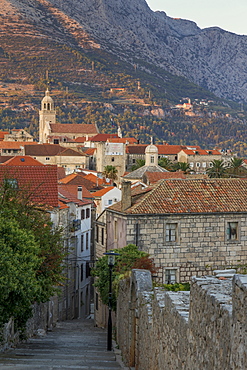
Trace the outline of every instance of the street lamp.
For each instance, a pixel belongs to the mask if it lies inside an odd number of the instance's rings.
[[[108,306],[109,310],[108,323],[107,343],[107,350],[110,351],[112,350],[112,319],[111,315],[112,309],[112,270],[115,263],[115,256],[119,256],[120,255],[119,253],[111,252],[107,252],[103,254],[108,256],[109,276],[109,293]]]

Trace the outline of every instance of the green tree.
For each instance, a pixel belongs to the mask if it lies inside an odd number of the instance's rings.
[[[221,178],[225,176],[226,174],[226,168],[223,160],[213,160],[212,162],[212,166],[206,170],[206,172],[210,178]]]
[[[118,170],[116,169],[117,168],[111,165],[108,165],[104,167],[104,169],[103,173],[102,173],[105,178],[109,178],[110,180],[114,181],[116,180],[118,176],[117,175]]]
[[[179,170],[183,172],[185,174],[191,171],[191,169],[188,163],[182,162],[178,162],[173,165],[173,169],[176,171],[180,171]]]
[[[62,273],[63,269],[62,262],[64,258],[62,231],[53,227],[48,210],[41,206],[38,206],[31,201],[31,195],[28,189],[16,189],[8,182],[4,182],[4,185],[0,189],[0,211],[1,257],[0,261],[1,280],[1,291],[5,292],[3,296],[7,295],[10,303],[2,306],[1,303],[0,322],[7,321],[12,315],[19,327],[24,325],[31,312],[31,303],[38,302],[38,303],[47,301],[57,290],[63,279]],[[6,287],[6,282],[10,279],[10,285],[8,289]],[[14,309],[10,309],[12,303]],[[30,276],[29,280],[26,274]]]
[[[138,159],[136,160],[136,164],[135,164],[131,167],[131,171],[137,170],[139,168],[145,165],[145,160],[143,159]]]
[[[0,268],[1,272],[0,277],[0,324],[7,322],[11,316],[13,317],[18,328],[22,327],[31,314],[31,304],[39,297],[40,291],[40,287],[37,278],[37,273],[43,261],[40,255],[40,248],[38,242],[36,242],[34,236],[31,231],[23,230],[15,219],[10,219],[0,216],[0,243],[1,247],[0,260]]]
[[[236,176],[240,175],[240,171],[243,164],[243,159],[241,158],[233,157],[235,158],[231,158],[230,164],[229,167],[229,171],[230,175],[232,175]]]
[[[132,268],[149,269],[154,274],[157,270],[154,265],[153,261],[146,252],[139,251],[137,245],[130,244],[125,247],[120,249],[115,249],[114,252],[120,254],[116,259],[115,265],[112,274],[113,288],[112,301],[112,305],[113,309],[116,309],[116,301],[117,297],[118,283],[120,279],[126,277]],[[98,260],[95,267],[92,271],[93,276],[97,278],[94,285],[98,290],[101,298],[102,302],[107,305],[109,296],[109,275],[108,260],[107,256],[104,256]]]
[[[165,157],[163,158],[161,158],[158,163],[159,165],[160,166],[168,170],[169,171],[171,171],[173,168],[173,164],[171,160]]]

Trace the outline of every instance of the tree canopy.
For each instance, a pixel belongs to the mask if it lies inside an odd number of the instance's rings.
[[[13,317],[18,328],[23,328],[27,320],[31,314],[31,304],[35,302],[45,302],[54,294],[62,280],[62,263],[64,256],[62,234],[61,230],[54,228],[50,220],[50,216],[47,210],[39,208],[29,200],[29,194],[23,189],[14,189],[6,183],[0,187],[0,245],[1,249],[0,258],[0,289],[1,293],[0,298],[0,324],[4,323]]]
[[[117,297],[118,283],[120,279],[126,277],[130,271],[134,268],[143,269],[147,269],[154,273],[157,271],[153,262],[153,259],[150,258],[148,253],[141,251],[139,251],[137,245],[130,244],[121,249],[116,249],[112,251],[120,254],[116,258],[116,262],[112,274],[113,287],[112,300],[112,308],[116,310],[116,301]],[[95,267],[92,271],[93,276],[97,278],[94,285],[99,291],[100,297],[103,303],[107,305],[109,296],[109,275],[108,260],[107,256],[104,256],[98,260]]]

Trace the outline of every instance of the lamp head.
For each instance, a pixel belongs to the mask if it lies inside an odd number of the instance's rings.
[[[114,266],[115,262],[115,257],[120,255],[119,253],[111,252],[107,252],[103,254],[108,256],[108,266],[110,267]]]

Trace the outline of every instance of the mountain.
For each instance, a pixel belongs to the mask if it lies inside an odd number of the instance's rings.
[[[247,85],[246,81],[247,65],[247,36],[241,36],[228,32],[216,27],[201,29],[193,22],[180,19],[174,19],[167,16],[165,12],[153,12],[148,6],[145,0],[50,0],[50,3],[78,22],[86,32],[96,39],[103,49],[114,53],[126,60],[136,63],[138,59],[148,61],[175,74],[184,76],[195,83],[215,93],[217,96],[237,101],[242,100],[247,101]]]

